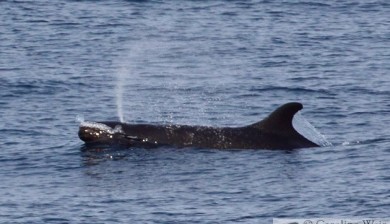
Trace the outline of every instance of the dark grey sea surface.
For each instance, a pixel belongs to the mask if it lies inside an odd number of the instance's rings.
[[[390,217],[390,3],[386,1],[334,1],[297,0],[251,1],[0,1],[0,223],[271,223],[273,217]],[[292,101],[302,102],[304,107],[300,114],[331,142],[332,146],[285,151],[255,150],[178,149],[166,147],[157,149],[127,148],[86,148],[77,135],[80,120],[118,120],[120,116],[129,123],[172,123],[220,126],[243,126],[259,121],[280,105]]]

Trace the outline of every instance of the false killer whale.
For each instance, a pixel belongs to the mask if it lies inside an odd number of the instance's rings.
[[[185,147],[214,148],[219,149],[289,149],[315,147],[320,146],[304,137],[295,130],[292,124],[292,120],[295,114],[303,108],[302,103],[293,102],[282,105],[278,108],[267,117],[259,122],[247,126],[239,127],[216,127],[200,126],[178,125],[160,125],[138,124],[131,124],[112,121],[98,122],[84,122],[80,124],[78,135],[80,139],[88,145],[116,145],[136,147],[152,148],[162,146],[171,146],[180,148]]]

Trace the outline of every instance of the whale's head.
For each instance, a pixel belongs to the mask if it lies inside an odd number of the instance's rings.
[[[116,140],[124,134],[120,125],[110,125],[102,123],[92,122],[82,122],[80,125],[78,134],[80,139],[84,141],[85,143],[90,144],[94,144],[105,143]]]

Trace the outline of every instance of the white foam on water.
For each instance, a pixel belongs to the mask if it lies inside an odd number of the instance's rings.
[[[84,121],[80,123],[80,127],[85,127],[97,129],[101,130],[110,134],[121,133],[123,133],[122,127],[119,125],[115,126],[115,128],[112,128],[102,123],[94,122]]]
[[[316,143],[321,146],[332,146],[332,143],[327,140],[325,136],[318,131],[310,122],[306,120],[300,112],[298,112],[294,117],[293,121],[293,125],[296,130],[302,135],[308,139]]]

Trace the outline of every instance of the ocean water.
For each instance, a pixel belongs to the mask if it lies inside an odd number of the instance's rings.
[[[336,1],[297,0],[253,1],[6,1],[0,3],[0,223],[271,223],[275,217],[389,217],[390,205],[390,3],[384,0]],[[181,149],[170,148],[144,149],[86,148],[77,136],[80,119],[92,121],[121,119],[130,123],[175,123],[196,125],[235,126],[247,125],[261,120],[278,106],[291,101],[299,101],[305,106],[300,114],[331,142],[332,146],[289,151],[247,150]]]

